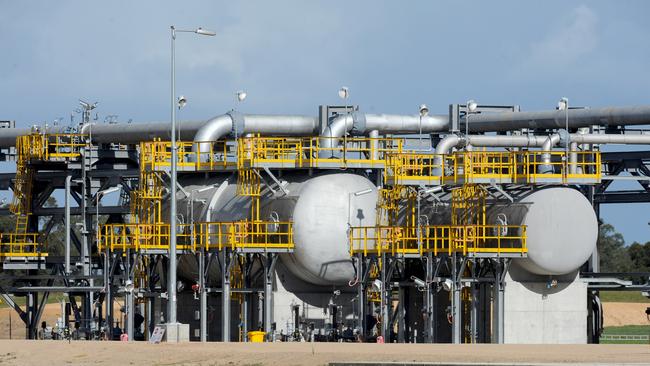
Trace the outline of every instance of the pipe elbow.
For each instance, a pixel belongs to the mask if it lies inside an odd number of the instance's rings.
[[[353,129],[355,119],[354,114],[347,114],[335,117],[329,125],[324,130],[319,139],[320,148],[324,150],[319,153],[319,157],[327,157],[333,155],[333,149],[339,145],[340,139],[343,135]]]
[[[198,130],[194,137],[193,141],[194,143],[192,147],[193,152],[199,154],[199,159],[201,162],[205,161],[210,150],[211,143],[212,143],[229,134],[234,129],[234,120],[230,114],[223,114],[215,117],[209,120],[200,128]]]

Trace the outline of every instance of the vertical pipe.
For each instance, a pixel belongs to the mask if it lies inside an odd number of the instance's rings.
[[[389,313],[390,306],[390,300],[389,279],[387,275],[388,265],[386,253],[382,253],[381,280],[382,285],[380,290],[381,300],[381,336],[384,338],[384,342],[390,342],[388,328],[389,330],[390,312]]]
[[[578,146],[577,142],[571,142],[570,145],[569,164],[569,173],[572,174],[577,174],[578,170],[577,166],[578,158],[577,150]]]
[[[453,328],[452,332],[454,344],[460,344],[462,339],[461,332],[462,334],[462,312],[461,295],[460,270],[457,261],[456,254],[454,253],[452,260],[453,293],[452,303],[453,317]]]
[[[110,255],[108,245],[105,249],[104,258],[104,280],[105,302],[105,329],[106,329],[105,333],[109,340],[112,338],[112,321],[111,304],[112,300],[111,291],[111,275],[110,271],[111,267],[110,259]]]
[[[176,224],[177,206],[176,202],[177,180],[177,154],[176,137],[175,82],[175,29],[172,25],[171,30],[171,178],[170,217],[169,261],[168,298],[168,323],[175,324],[177,321],[177,303],[176,284],[177,280],[176,265]]]
[[[379,135],[379,131],[377,130],[373,130],[369,132],[370,142],[370,151],[371,149],[370,159],[373,161],[379,160],[379,140],[378,142]]]
[[[126,298],[127,306],[126,304],[127,328],[127,333],[129,342],[133,342],[134,332],[134,298],[133,291],[126,291]],[[132,283],[135,288],[131,274],[132,273],[131,268],[136,264],[131,261],[131,251],[130,248],[127,252],[126,261],[127,279],[132,282]]]
[[[251,294],[245,293],[242,294],[243,298],[242,309],[241,308],[242,318],[242,338],[243,342],[248,342],[249,320],[248,322],[249,296]]]
[[[65,181],[65,197],[64,201],[65,205],[65,264],[65,270],[66,274],[70,274],[72,271],[70,260],[71,246],[71,227],[70,204],[70,198],[71,184],[72,176],[67,174]]]
[[[272,328],[272,288],[273,272],[274,254],[268,254],[268,256],[264,270],[265,270],[265,276],[264,299],[264,312],[263,316],[264,320],[264,329],[266,333],[268,341],[273,341]]]
[[[434,338],[433,329],[434,321],[433,319],[435,315],[433,311],[433,293],[432,288],[433,278],[433,254],[428,252],[426,259],[426,273],[425,280],[426,284],[425,301],[425,312],[426,316],[425,329],[426,336],[425,343],[434,343]]]
[[[361,339],[365,340],[366,335],[365,332],[366,328],[365,323],[365,307],[366,303],[365,298],[365,288],[364,277],[365,271],[363,258],[361,253],[359,253],[357,258],[358,266],[358,281],[357,285],[358,315],[359,320],[358,324],[359,328],[359,334]]]
[[[495,339],[498,344],[504,344],[504,276],[505,267],[503,262],[501,259],[497,259],[496,268],[496,272],[494,288],[495,295],[494,300],[495,300],[494,307],[494,320],[493,325],[494,329],[493,331],[496,335]]]
[[[199,280],[200,302],[200,342],[207,342],[207,293],[205,277],[205,255],[204,250],[202,247],[199,259]]]
[[[479,310],[478,291],[479,291],[477,278],[478,272],[477,266],[478,264],[478,260],[474,260],[472,263],[472,269],[471,271],[473,280],[476,280],[476,282],[472,282],[471,287],[471,301],[470,324],[470,337],[472,343],[478,343],[478,314]]]
[[[230,342],[230,273],[231,259],[229,254],[227,250],[223,250],[222,273],[222,342]]]
[[[397,318],[398,324],[398,343],[406,343],[406,330],[405,323],[406,319],[405,312],[405,303],[406,299],[405,288],[402,286],[398,286],[398,314]]]

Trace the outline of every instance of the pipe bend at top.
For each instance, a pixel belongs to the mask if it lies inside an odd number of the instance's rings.
[[[235,125],[234,118],[229,114],[224,114],[212,118],[205,123],[202,127],[198,129],[193,139],[194,143],[191,149],[195,152],[206,153],[210,151],[211,142],[213,142],[229,134],[233,129],[234,123]]]
[[[339,145],[340,139],[348,132],[352,132],[356,134],[363,135],[373,131],[378,131],[379,134],[408,134],[437,132],[446,130],[449,122],[448,115],[429,115],[425,116],[413,115],[369,114],[355,112],[351,114],[339,115],[332,120],[321,135],[320,142],[320,146],[326,150],[321,153],[323,155],[330,155],[332,151],[326,151],[334,148]]]

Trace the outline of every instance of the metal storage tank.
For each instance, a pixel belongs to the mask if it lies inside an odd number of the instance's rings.
[[[262,220],[277,219],[281,221],[293,220],[295,249],[293,253],[280,255],[286,269],[301,280],[314,285],[345,285],[356,275],[350,258],[348,242],[348,229],[350,224],[357,226],[374,226],[376,218],[377,189],[371,181],[360,175],[345,173],[332,173],[311,178],[304,174],[286,175],[281,178],[285,181],[286,194],[276,187],[275,193],[268,189],[263,189],[260,205],[260,216]],[[246,218],[250,211],[250,197],[237,196],[235,176],[225,178],[194,179],[182,182],[186,192],[193,192],[194,204],[190,204],[187,196],[179,192],[178,212],[184,214],[187,223],[193,215],[195,221],[234,221]],[[196,259],[192,256],[183,256],[179,263],[179,275],[187,279],[197,278]],[[210,275],[210,282],[220,280],[219,270],[213,266]]]
[[[539,275],[560,275],[572,272],[579,268],[588,259],[595,249],[598,235],[598,222],[594,211],[588,200],[577,190],[566,187],[553,187],[533,191],[511,204],[495,206],[488,209],[488,223],[493,224],[497,223],[496,215],[505,214],[509,225],[527,225],[528,258],[516,260],[516,263],[531,273]]]

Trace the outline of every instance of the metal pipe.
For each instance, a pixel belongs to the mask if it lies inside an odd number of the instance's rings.
[[[548,136],[542,145],[542,164],[538,166],[538,173],[543,174],[553,173],[553,167],[551,164],[551,156],[550,152],[551,152],[554,146],[558,144],[560,140],[560,136],[557,134],[553,134]]]
[[[650,144],[650,134],[580,134],[570,134],[570,141],[580,144],[639,144],[641,145]]]
[[[289,115],[245,115],[234,112],[230,112],[224,115],[217,116],[209,120],[199,128],[193,138],[194,141],[199,143],[193,146],[193,151],[197,151],[201,152],[200,161],[205,160],[210,150],[210,143],[218,140],[230,134],[240,135],[250,133],[259,133],[265,135],[275,135],[294,136],[309,135],[315,132],[318,127],[318,122],[317,117]]]
[[[577,162],[578,160],[577,155],[578,143],[576,142],[571,142],[570,144],[569,165],[569,173],[572,174],[577,174]]]
[[[70,234],[71,227],[70,204],[70,196],[72,176],[67,174],[65,181],[65,197],[64,201],[65,207],[65,257],[65,270],[67,274],[70,274],[72,271],[70,259],[71,251],[71,232]]]
[[[113,124],[102,124],[92,123],[86,124],[81,128],[80,133],[87,135],[92,128],[92,135],[93,142],[97,144],[106,143],[136,144],[142,141],[150,141],[156,139],[160,139],[165,141],[169,141],[171,137],[171,132],[168,121],[166,122],[121,123]],[[180,140],[189,140],[193,138],[196,133],[206,122],[204,119],[200,121],[177,121],[182,128],[176,131]],[[0,144],[4,141],[0,137]]]
[[[588,109],[570,109],[566,111],[558,110],[531,112],[506,112],[473,114],[471,118],[471,125],[469,131],[474,132],[505,131],[525,128],[544,129],[555,129],[566,128],[568,116],[568,124],[569,128],[587,127],[593,125],[607,126],[630,125],[639,125],[650,124],[650,106],[641,106],[637,107],[612,107]]]
[[[425,133],[447,130],[449,119],[447,115],[429,115],[425,116],[415,115],[366,114],[356,112],[351,114],[342,115],[335,117],[321,135],[320,147],[325,148],[321,155],[331,155],[331,151],[326,151],[338,146],[341,137],[354,130],[355,134],[365,134],[371,131],[378,131],[379,134],[394,134]]]
[[[174,25],[171,28],[171,179],[170,216],[169,259],[167,288],[168,294],[168,324],[175,324],[177,320],[177,250],[176,246],[177,242],[177,237],[176,233],[177,200],[176,194],[177,190],[177,156],[176,133],[176,107],[175,84],[175,41],[176,35]]]

